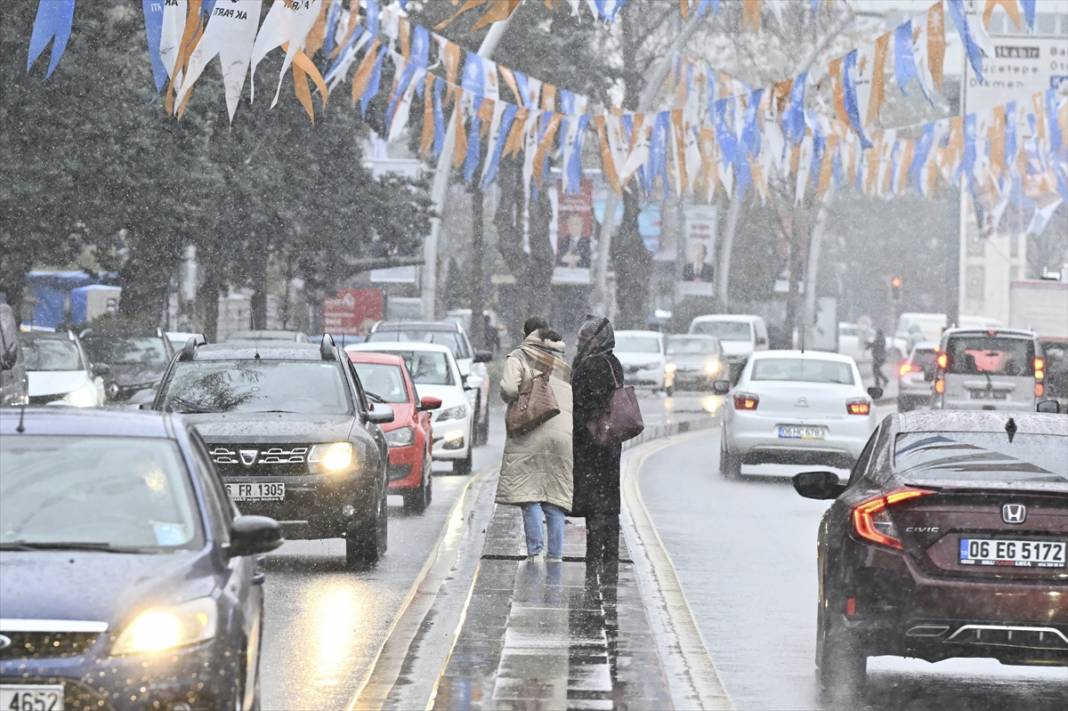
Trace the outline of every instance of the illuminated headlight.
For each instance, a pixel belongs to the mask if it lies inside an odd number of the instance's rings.
[[[467,405],[459,405],[442,410],[439,414],[437,420],[440,421],[444,421],[454,419],[459,420],[467,416],[468,412]]]
[[[211,597],[203,597],[176,606],[151,608],[140,613],[128,623],[113,645],[111,653],[115,655],[152,654],[212,639],[216,635],[218,613],[216,602]]]
[[[348,471],[355,467],[355,454],[350,442],[335,442],[335,443],[314,445],[308,455],[308,460],[311,470],[316,473],[336,474]]]
[[[92,407],[97,405],[97,392],[96,387],[92,382],[87,382],[77,388],[66,395],[63,399],[66,403],[75,407]]]
[[[665,372],[670,374],[676,372],[678,366],[674,363],[667,363],[664,367]]]
[[[710,358],[705,365],[705,372],[709,375],[717,375],[721,368],[721,363],[719,358]]]
[[[411,445],[414,441],[414,432],[413,428],[405,426],[384,434],[387,444],[391,447],[398,447]]]

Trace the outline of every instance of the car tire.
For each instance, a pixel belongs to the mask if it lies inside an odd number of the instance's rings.
[[[388,543],[388,497],[383,495],[376,513],[351,526],[346,537],[346,566],[351,569],[359,569],[373,566],[379,562],[387,549]]]
[[[867,676],[866,668],[867,657],[862,646],[853,633],[828,621],[820,624],[817,643],[817,678],[820,694],[826,699],[833,699],[837,702],[844,702],[855,699],[863,694]]]
[[[739,478],[741,474],[741,461],[740,457],[730,454],[726,447],[724,434],[721,432],[720,465],[720,472],[724,479],[731,480]]]
[[[674,386],[666,386],[664,389],[665,394],[669,397],[673,396],[675,391],[675,390]]]
[[[461,460],[455,460],[452,465],[452,473],[455,475],[459,475],[466,476],[471,474],[473,469],[472,454],[470,446],[468,449],[467,456]]]
[[[479,393],[477,402],[478,408],[477,414],[479,419],[476,420],[477,424],[477,432],[476,445],[488,445],[490,424],[489,410],[485,403],[481,402],[481,393]]]
[[[418,489],[410,491],[404,492],[403,496],[404,502],[404,508],[406,512],[416,514],[422,514],[429,506],[432,499],[432,482],[431,461],[429,455],[425,460],[423,466],[423,471],[422,484]]]

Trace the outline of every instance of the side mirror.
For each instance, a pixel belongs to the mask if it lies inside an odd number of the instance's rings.
[[[13,345],[0,352],[0,369],[5,370],[12,369],[15,365],[17,363],[18,355],[17,347]]]
[[[272,518],[252,515],[243,515],[236,518],[231,527],[231,540],[229,548],[229,557],[241,557],[268,553],[280,547],[285,541],[280,524]]]
[[[430,411],[440,409],[443,403],[440,398],[429,396],[421,397],[419,409],[423,411]]]
[[[840,483],[837,474],[827,471],[801,472],[792,478],[793,487],[802,497],[821,500],[835,499],[845,490],[846,486]]]
[[[762,346],[766,346],[768,342],[766,338],[761,337],[756,340],[756,344],[758,347]]]
[[[729,380],[721,379],[719,380],[715,380],[712,385],[714,393],[718,395],[724,395],[729,392],[731,385]]]
[[[1035,410],[1040,413],[1060,414],[1060,405],[1058,401],[1053,399],[1046,399],[1038,403]]]
[[[105,363],[92,363],[90,371],[95,376],[104,376],[110,373],[111,369],[109,365]]]
[[[491,351],[483,350],[475,351],[473,361],[475,363],[487,363],[491,362],[493,358],[493,354]]]
[[[374,405],[368,415],[367,420],[372,423],[380,425],[392,423],[395,417],[393,409],[387,405]]]
[[[866,390],[868,394],[875,402],[883,397],[884,392],[883,388],[879,387],[870,387]]]

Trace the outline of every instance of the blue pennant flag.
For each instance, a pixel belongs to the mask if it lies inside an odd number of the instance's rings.
[[[1059,153],[1062,145],[1062,136],[1057,117],[1057,89],[1051,88],[1045,91],[1046,115],[1050,147],[1053,153]]]
[[[160,54],[160,44],[162,31],[163,13],[164,4],[160,0],[142,0],[143,15],[147,42],[154,82],[158,93],[166,84],[168,75]]]
[[[710,8],[713,15],[717,14],[720,8],[720,0],[701,0],[697,10],[698,16],[705,14]]]
[[[377,37],[380,32],[380,8],[378,0],[366,0],[366,23],[367,29],[373,37]]]
[[[813,136],[813,143],[812,158],[809,173],[809,181],[818,185],[818,181],[822,165],[822,160],[826,145],[826,139],[818,125],[814,127]]]
[[[341,0],[333,0],[328,12],[325,26],[324,39],[321,51],[324,56],[329,56],[334,48],[337,29],[337,25],[340,19],[342,4]]]
[[[558,131],[558,149],[562,152],[564,151],[569,127],[569,119],[575,112],[575,94],[565,89],[560,89],[558,94],[560,103],[560,111],[563,116]],[[564,159],[566,162],[566,155]]]
[[[789,104],[783,116],[783,126],[787,139],[795,144],[800,142],[805,134],[805,125],[804,106],[807,78],[807,72],[801,72],[794,80],[791,90]]]
[[[398,104],[402,99],[410,84],[416,72],[420,69],[425,69],[428,63],[429,45],[429,35],[427,29],[418,25],[413,25],[409,57],[387,109],[386,122],[387,127],[392,125],[393,116]]]
[[[745,110],[741,142],[750,156],[759,153],[761,144],[761,133],[759,123],[759,109],[764,91],[762,87],[751,92],[747,106]]]
[[[439,157],[442,151],[446,131],[445,130],[443,109],[442,104],[443,92],[445,81],[439,77],[435,77],[434,81],[433,94],[434,130],[433,153],[435,158]]]
[[[969,113],[965,115],[964,124],[964,149],[958,173],[963,171],[967,178],[970,187],[974,180],[974,169],[976,161],[976,117],[975,113]]]
[[[921,195],[925,195],[923,180],[923,170],[927,163],[928,156],[933,148],[935,127],[934,123],[928,122],[915,145],[912,161],[908,169],[908,178],[910,183],[914,185],[917,192]]]
[[[843,169],[840,148],[836,148],[835,152],[832,158],[832,178],[836,190],[840,188],[843,182]]]
[[[714,71],[709,71],[706,78],[707,107],[709,120],[712,124],[715,120],[715,103],[717,100],[717,83]]]
[[[71,33],[75,4],[75,0],[40,0],[30,39],[27,66],[28,71],[50,42],[53,41],[50,61],[45,78],[51,76],[60,61]]]
[[[975,72],[978,83],[984,83],[982,68],[982,52],[972,36],[970,27],[966,17],[962,0],[947,0],[948,9],[965,47],[969,62]]]
[[[588,114],[583,114],[578,117],[578,126],[576,135],[570,155],[565,157],[566,163],[565,167],[567,174],[568,193],[576,193],[580,191],[582,169],[581,160],[581,156],[586,130],[589,120]]]
[[[329,68],[325,74],[324,79],[327,83],[331,82],[356,45],[365,34],[365,30],[359,27],[357,27]]]
[[[469,123],[467,151],[463,168],[463,174],[465,183],[470,184],[474,176],[475,171],[480,163],[481,137],[481,121],[478,114],[478,101],[471,108]]]
[[[490,156],[490,160],[482,178],[481,185],[483,189],[488,188],[496,178],[498,172],[499,164],[507,138],[519,107],[513,104],[507,104],[501,116],[498,138],[495,144],[493,152]]]
[[[654,187],[654,183],[657,176],[666,175],[666,168],[660,167],[666,163],[668,135],[670,116],[665,110],[655,115],[654,123],[649,145],[649,150],[647,164],[648,169],[643,176],[643,188],[646,193],[651,193]]]
[[[869,149],[873,145],[865,133],[863,128],[857,96],[855,71],[858,57],[858,50],[854,49],[846,55],[843,66],[844,102],[849,121],[859,138],[863,149]]]
[[[736,137],[728,122],[728,99],[723,99],[716,102],[715,108],[716,118],[716,135],[720,150],[721,162],[725,165],[737,163],[738,146]]]
[[[894,34],[895,74],[896,81],[903,94],[907,94],[906,87],[914,79],[919,80],[919,75],[915,63],[913,51],[913,42],[912,21],[908,20],[897,27]]]
[[[1060,163],[1056,169],[1058,192],[1065,203],[1068,204],[1068,168],[1066,168],[1064,163]]]
[[[817,13],[819,8],[819,4],[820,0],[811,0],[810,5],[811,10],[813,14]]]
[[[1004,139],[1006,163],[1009,170],[1014,170],[1014,160],[1017,150],[1016,123],[1015,115],[1016,107],[1016,101],[1011,101],[1006,104],[1005,113]]]
[[[388,45],[383,45],[378,52],[373,67],[371,76],[367,85],[360,99],[360,106],[361,114],[366,115],[366,111],[369,104],[378,93],[380,86],[382,65],[384,57],[388,49]]]
[[[200,13],[202,23],[206,23],[213,11],[216,0],[203,0]]]
[[[1035,28],[1036,4],[1036,0],[1020,0],[1020,3],[1023,9],[1025,20],[1032,33]]]
[[[466,55],[461,82],[463,90],[472,96],[480,98],[485,95],[485,73],[482,63],[482,58],[477,54],[469,51]]]

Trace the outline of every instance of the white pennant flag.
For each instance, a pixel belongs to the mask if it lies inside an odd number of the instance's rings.
[[[799,205],[803,202],[805,193],[808,185],[813,152],[813,137],[807,134],[801,142],[795,188],[795,205]]]
[[[635,144],[634,149],[630,151],[624,164],[620,178],[621,184],[625,185],[634,174],[649,160],[649,149],[655,114],[650,113],[647,117],[647,122],[639,129],[641,132]]]
[[[525,204],[529,199],[529,189],[533,178],[534,166],[534,159],[538,143],[538,128],[543,112],[531,111],[524,126],[524,155],[523,172]]]
[[[605,111],[603,114],[605,122],[605,129],[607,141],[616,175],[620,177],[626,161],[626,145],[620,117],[611,111]]]
[[[239,102],[249,65],[257,31],[261,8],[261,0],[235,0],[227,4],[218,3],[214,8],[201,38],[190,56],[187,72],[177,93],[175,104],[176,111],[209,62],[218,54],[221,67],[226,101],[229,117],[232,122]]]
[[[405,90],[403,95],[399,100],[393,116],[392,123],[389,129],[387,142],[392,143],[398,139],[403,129],[407,126],[410,113],[410,109],[416,88],[422,86],[427,72],[422,68],[416,68],[413,73],[411,81]],[[402,71],[401,66],[398,62],[397,69],[398,76]]]
[[[174,0],[164,4],[162,20],[162,26],[159,50],[164,68],[171,79],[177,81],[174,72],[179,52],[188,10],[188,0]]]
[[[257,65],[270,51],[287,43],[286,55],[281,68],[275,95],[271,105],[272,109],[277,104],[283,79],[297,54],[303,49],[308,34],[318,18],[323,0],[302,0],[296,3],[289,0],[275,0],[265,19],[256,38],[251,57],[252,91],[252,98],[254,98],[254,76]]]
[[[480,179],[484,181],[489,169],[497,146],[501,139],[499,135],[502,115],[507,106],[506,102],[496,101],[494,104],[493,112],[489,128],[487,148]]]
[[[336,64],[330,70],[324,78],[328,85],[329,91],[333,92],[346,78],[349,70],[359,55],[364,46],[373,39],[372,35],[361,28],[356,28],[356,34],[352,39],[351,46],[346,48]]]

